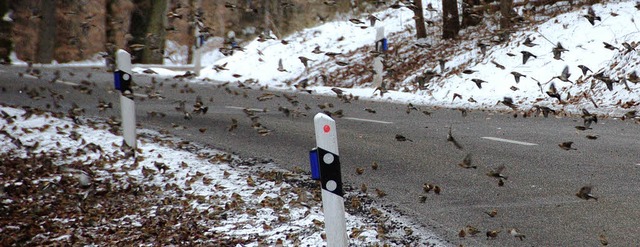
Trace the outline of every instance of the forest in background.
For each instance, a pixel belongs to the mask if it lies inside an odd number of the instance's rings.
[[[269,30],[280,37],[300,29],[316,25],[333,18],[340,13],[372,11],[374,6],[364,1],[360,4],[356,1],[338,1],[333,5],[328,5],[319,0],[237,0],[233,1],[201,0],[26,0],[20,1],[0,0],[0,12],[4,16],[0,24],[0,63],[10,63],[9,54],[14,51],[18,59],[29,62],[42,63],[80,61],[90,59],[99,54],[109,57],[116,49],[124,49],[133,54],[134,63],[161,64],[166,55],[165,48],[166,41],[170,40],[181,46],[191,47],[195,42],[195,26],[198,25],[207,37],[226,37],[229,31],[233,31],[239,41],[253,38],[262,31]],[[189,49],[189,61],[191,61],[191,49]]]
[[[133,55],[133,63],[162,64],[165,58],[171,59],[173,50],[167,50],[165,46],[169,41],[186,50],[186,61],[179,61],[178,65],[192,63],[192,48],[195,44],[196,25],[206,38],[217,37],[213,48],[221,48],[228,33],[233,32],[237,41],[250,40],[262,33],[269,33],[281,38],[295,31],[314,26],[329,20],[359,18],[385,7],[407,7],[413,10],[416,27],[416,38],[426,38],[425,23],[432,26],[434,21],[425,18],[423,11],[432,11],[432,5],[422,6],[422,1],[399,1],[361,0],[339,1],[315,0],[229,0],[225,1],[211,0],[26,0],[20,1],[0,0],[0,13],[4,13],[0,25],[0,64],[10,64],[10,55],[13,51],[19,60],[35,63],[63,63],[93,59],[98,53],[109,60],[117,49],[124,49]],[[505,35],[511,31],[513,23],[522,21],[522,16],[512,10],[517,6],[527,6],[523,11],[537,12],[536,7],[550,6],[559,0],[443,0],[438,3],[442,5],[442,39],[456,39],[460,29],[479,24],[486,17],[498,16],[500,29]],[[586,0],[585,4],[594,4],[599,0]],[[571,5],[577,4],[572,0],[567,2]]]

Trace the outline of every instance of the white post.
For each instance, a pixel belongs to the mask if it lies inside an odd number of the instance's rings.
[[[201,32],[200,34],[200,29],[201,17],[197,16],[201,14],[201,0],[196,0],[194,8],[195,14],[194,12],[194,17],[195,33],[194,31],[195,37],[195,42],[193,58],[194,68],[194,72],[196,76],[200,76],[201,68],[201,54],[202,50],[201,47],[204,42]]]
[[[136,130],[135,107],[135,103],[133,99],[133,92],[131,88],[132,74],[131,55],[127,52],[125,50],[119,49],[116,54],[116,61],[115,82],[116,89],[121,92],[120,97],[121,114],[122,120],[123,136],[126,144],[130,147],[134,149],[136,148]]]
[[[373,77],[373,85],[371,85],[375,88],[382,86],[383,74],[382,76],[383,70],[383,59],[382,55],[378,55],[374,58],[373,67],[375,73]],[[381,41],[385,39],[384,32],[384,27],[382,26],[377,28],[376,35],[375,44],[376,52],[384,52],[382,47],[382,43]]]
[[[322,192],[321,190],[323,210],[325,218],[325,229],[327,242],[327,246],[333,247],[336,246],[348,246],[348,239],[346,229],[346,225],[344,203],[344,193],[342,183],[337,138],[337,134],[335,120],[322,113],[318,113],[314,118],[314,123],[319,165],[320,167],[320,180],[322,184]]]

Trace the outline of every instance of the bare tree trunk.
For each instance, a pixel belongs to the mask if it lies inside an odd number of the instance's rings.
[[[427,36],[425,24],[424,17],[423,9],[421,0],[417,0],[419,1],[414,1],[414,3],[416,7],[417,8],[413,9],[415,18],[416,29],[416,33],[417,39],[426,38]]]
[[[115,63],[114,59],[115,53],[118,49],[125,49],[130,38],[128,34],[130,30],[129,29],[131,22],[131,14],[135,6],[130,0],[106,0],[106,12],[105,25],[106,39],[105,50],[109,56],[107,58],[107,66],[112,67]]]
[[[442,0],[443,8],[443,39],[453,39],[457,37],[460,27],[458,10],[457,5],[457,0]]]
[[[187,63],[188,62],[194,63],[194,52],[191,48],[192,45],[195,45],[195,47],[199,47],[198,46],[197,42],[199,42],[198,38],[196,36],[196,29],[195,25],[197,25],[195,22],[193,25],[189,25],[187,32],[191,37],[189,40],[187,59]],[[193,0],[189,0],[189,5],[188,5],[191,10],[189,15],[187,18],[190,20],[195,20],[195,15],[200,7],[202,5],[198,2],[200,1]]]
[[[462,0],[462,20],[461,27],[464,28],[471,26],[474,26],[480,23],[481,19],[477,17],[477,13],[474,13],[474,6],[480,4],[480,0]]]
[[[12,22],[0,20],[0,64],[10,64],[11,62],[10,58],[10,54],[12,50],[12,37],[11,33],[12,26]],[[0,0],[0,13],[7,13],[9,10],[9,0]]]
[[[511,29],[512,25],[512,18],[513,16],[511,15],[513,6],[513,0],[500,0],[500,10],[501,14],[500,25],[501,30],[506,30]]]
[[[56,1],[46,0],[42,0],[40,3],[41,19],[38,31],[38,40],[37,53],[35,59],[35,63],[50,63],[53,59],[54,51],[56,43],[56,20],[55,16],[56,6]]]
[[[167,0],[135,0],[134,3],[136,7],[132,15],[130,31],[134,38],[132,43],[144,45],[142,49],[133,51],[134,57],[133,62],[149,64],[162,64],[164,55],[165,38],[166,34],[165,28],[166,22]]]

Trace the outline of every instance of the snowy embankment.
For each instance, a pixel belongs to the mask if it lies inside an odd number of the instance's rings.
[[[300,81],[307,79],[308,87],[316,93],[333,94],[330,88],[336,85],[346,87],[346,93],[365,99],[382,100],[456,108],[487,109],[510,109],[498,102],[510,97],[521,110],[526,111],[537,105],[549,107],[559,112],[578,113],[582,107],[601,114],[617,117],[636,108],[640,100],[637,73],[640,56],[635,46],[640,42],[640,30],[636,23],[640,15],[633,2],[616,2],[592,5],[594,12],[602,21],[595,20],[593,26],[586,17],[589,6],[571,7],[561,2],[548,8],[569,9],[573,10],[550,18],[530,17],[533,27],[511,33],[505,43],[493,42],[497,28],[490,24],[483,28],[460,31],[463,36],[457,44],[432,38],[415,42],[406,42],[413,39],[413,13],[406,8],[389,9],[373,14],[380,19],[374,28],[344,20],[332,22],[302,31],[280,40],[269,39],[250,42],[240,51],[216,61],[206,61],[202,64],[213,64],[204,68],[201,77],[221,81],[254,83],[276,89],[295,90],[301,86]],[[411,74],[403,78],[395,78],[385,71],[385,79],[390,91],[381,97],[371,86],[371,65],[363,62],[373,49],[375,30],[382,25],[390,40],[389,65],[397,75],[399,70],[409,70]],[[416,78],[427,75],[430,71],[439,76],[427,81],[421,89]],[[429,59],[417,66],[409,61],[435,55],[444,57]],[[560,94],[560,101],[548,95],[552,84]],[[568,82],[558,79],[566,66],[570,74]],[[559,44],[566,50],[556,57],[553,51]],[[523,64],[523,51],[534,54]],[[301,56],[310,59],[307,69],[300,60]],[[429,27],[430,34],[439,35],[438,27]],[[480,88],[473,82],[474,78],[485,81]],[[517,83],[512,72],[524,74]],[[590,69],[584,75],[578,65],[584,65]],[[438,59],[446,60],[444,70],[439,66]],[[428,13],[436,21],[440,12]],[[416,44],[427,45],[432,48],[417,48]],[[326,52],[341,53],[336,56],[327,56]],[[534,45],[523,44],[528,37]],[[488,45],[483,53],[479,43]],[[538,18],[547,20],[536,26]],[[608,81],[612,82],[611,90],[606,86]],[[284,66],[278,71],[279,60]],[[484,30],[481,35],[472,30]],[[333,77],[339,78],[341,82],[334,82]],[[317,46],[322,53],[314,52]],[[337,64],[346,61],[346,66]],[[605,43],[613,45],[605,48]]]
[[[147,130],[139,130],[139,145],[134,159],[121,148],[123,140],[119,132],[119,122],[112,119],[106,121],[81,118],[75,123],[62,114],[49,113],[29,108],[22,109],[0,106],[0,156],[3,164],[0,168],[0,233],[7,238],[0,240],[0,245],[69,245],[74,244],[123,245],[230,245],[251,246],[279,244],[321,246],[324,242],[323,216],[319,194],[320,188],[307,175],[279,169],[273,164],[254,160],[246,160]],[[385,210],[365,201],[371,201],[364,195],[352,192],[347,195],[347,227],[351,243],[359,246],[385,243],[393,245],[423,245],[440,243],[434,237]]]

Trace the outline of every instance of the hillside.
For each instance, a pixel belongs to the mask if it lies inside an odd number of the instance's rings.
[[[280,40],[274,39],[256,40],[246,45],[243,50],[216,61],[207,61],[202,64],[215,64],[202,70],[202,77],[214,80],[249,83],[286,90],[294,90],[300,81],[305,81],[315,93],[333,94],[331,87],[347,88],[346,92],[365,99],[398,101],[426,105],[472,109],[486,109],[491,108],[509,110],[508,106],[497,104],[510,97],[522,113],[530,113],[535,106],[552,108],[557,113],[577,113],[584,108],[597,113],[618,117],[638,107],[638,81],[636,69],[639,59],[638,51],[634,48],[640,40],[640,32],[634,20],[640,18],[640,13],[633,2],[612,2],[590,6],[601,21],[596,20],[592,26],[586,17],[590,5],[571,5],[561,2],[538,10],[537,15],[527,14],[526,6],[516,9],[525,21],[518,24],[516,30],[506,35],[499,33],[491,16],[487,15],[481,25],[461,31],[459,40],[450,41],[438,39],[441,26],[428,26],[429,38],[416,41],[413,35],[413,13],[407,8],[389,9],[373,14],[380,19],[376,27],[383,26],[390,43],[386,56],[384,80],[389,91],[382,96],[370,86],[373,76],[371,62],[376,29],[354,24],[345,19],[302,31]],[[553,84],[561,98],[551,98],[547,93]],[[316,46],[322,51],[340,53],[336,56],[330,57],[322,53],[312,53]],[[553,49],[559,44],[566,50],[554,59]],[[438,24],[438,10],[434,13],[426,13],[427,18]],[[558,78],[566,66],[570,75],[566,82]],[[535,55],[523,63],[523,50]],[[299,59],[300,55],[310,59],[306,69]],[[517,83],[512,72],[525,74]],[[480,89],[474,82],[473,78],[485,81]],[[577,65],[583,65],[591,69],[584,74]],[[285,71],[276,70],[281,59]],[[444,70],[439,66],[440,58],[445,61]],[[534,45],[528,46],[523,44],[529,38]],[[482,51],[480,43],[486,45],[486,51]],[[343,67],[337,61],[347,62]],[[613,47],[606,49],[605,42]],[[611,82],[610,90],[605,82]]]

